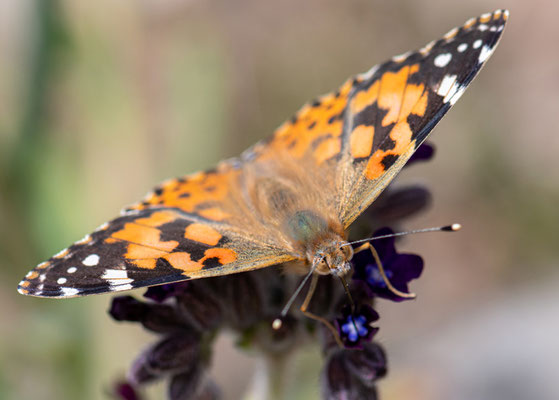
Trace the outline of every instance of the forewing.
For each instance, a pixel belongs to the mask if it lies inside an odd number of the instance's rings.
[[[367,73],[357,77],[349,95],[344,117],[345,122],[342,137],[342,154],[336,181],[340,197],[338,205],[340,218],[345,228],[368,207],[400,170],[442,117],[459,98],[495,49],[507,19],[509,12],[502,10],[467,21],[462,27],[453,29],[442,38],[417,51],[405,54],[375,67]]]
[[[18,290],[23,294],[42,297],[70,297],[116,291],[251,270],[293,259],[284,249],[275,245],[264,229],[252,231],[244,227],[251,222],[252,217],[244,214],[244,210],[231,192],[238,173],[225,166],[222,171],[211,171],[180,179],[168,181],[146,197],[145,201],[125,210],[122,216],[103,225],[94,232],[32,270],[19,285]],[[258,221],[252,221],[252,227],[258,227]]]
[[[315,196],[319,192],[319,198],[312,198],[317,209],[325,210],[336,216],[345,229],[372,203],[425,139],[437,123],[458,99],[495,49],[508,17],[508,11],[500,10],[467,21],[462,27],[453,29],[439,40],[430,43],[420,50],[395,57],[346,82],[335,92],[322,96],[307,104],[288,121],[278,128],[272,137],[257,144],[245,152],[241,158],[242,163],[277,162],[288,166],[288,170],[294,171],[294,165],[300,166],[309,182],[301,186],[301,196]]]

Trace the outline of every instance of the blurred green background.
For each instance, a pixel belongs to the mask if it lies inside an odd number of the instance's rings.
[[[15,286],[29,269],[116,215],[122,206],[137,201],[160,180],[213,166],[220,158],[233,156],[272,131],[306,101],[335,88],[347,78],[391,56],[421,46],[469,18],[499,8],[509,8],[512,15],[498,50],[463,98],[436,129],[433,139],[438,151],[434,161],[411,168],[399,177],[399,183],[422,181],[433,190],[434,207],[409,223],[410,229],[460,221],[465,229],[454,235],[419,235],[403,241],[403,248],[425,256],[426,272],[412,287],[419,299],[403,304],[380,303],[380,341],[388,351],[390,374],[379,386],[383,399],[557,399],[559,395],[559,279],[558,262],[559,183],[559,54],[557,50],[559,2],[539,0],[464,1],[266,0],[178,0],[96,1],[0,0],[0,310],[0,399],[102,399],[150,337],[137,326],[118,325],[106,315],[111,296],[60,301],[35,299],[18,295]],[[214,371],[228,399],[238,399],[248,384],[256,360],[233,350],[230,338],[223,337],[215,354]],[[318,398],[318,359],[312,351],[303,364],[301,398]],[[160,387],[153,388],[151,398],[158,398]]]

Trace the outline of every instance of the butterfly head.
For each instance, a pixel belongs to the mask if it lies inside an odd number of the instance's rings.
[[[350,261],[353,255],[353,250],[351,246],[348,246],[346,241],[342,240],[335,240],[328,243],[324,243],[324,246],[318,249],[314,257],[314,262],[316,262],[316,267],[315,271],[319,274],[324,275],[330,274],[341,277],[345,276],[350,271],[351,267]]]
[[[350,261],[353,255],[353,250],[344,237],[344,232],[340,225],[328,220],[314,211],[308,210],[296,211],[287,221],[286,226],[286,232],[289,238],[295,243],[303,248],[309,263],[312,264],[315,272],[322,275],[327,275],[332,274],[338,276],[344,276],[351,268]]]

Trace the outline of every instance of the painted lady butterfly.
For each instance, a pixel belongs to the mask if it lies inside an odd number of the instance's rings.
[[[164,182],[141,202],[125,209],[121,215],[29,272],[17,289],[24,295],[63,298],[123,290],[199,278],[231,274],[294,261],[319,274],[344,275],[349,270],[350,246],[345,246],[347,228],[375,199],[400,170],[442,117],[459,98],[495,49],[508,17],[508,11],[500,10],[470,20],[419,50],[397,56],[346,82],[335,92],[321,97],[305,106],[269,138],[256,144],[238,157],[221,162],[215,169]]]

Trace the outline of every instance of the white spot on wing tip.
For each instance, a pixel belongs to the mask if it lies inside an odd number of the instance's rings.
[[[461,43],[461,44],[457,46],[457,51],[461,53],[465,51],[468,47],[468,44],[466,43]]]
[[[96,254],[89,254],[84,260],[83,258],[82,264],[83,264],[87,266],[96,266],[99,262],[100,257]]]
[[[454,94],[456,90],[456,83],[457,75],[445,75],[442,80],[437,91],[437,94],[444,97],[444,103],[448,102],[448,98]]]
[[[127,279],[128,275],[126,270],[116,269],[105,269],[104,273],[102,276],[103,279],[111,280],[122,279]]]
[[[482,41],[483,40],[479,39],[475,41],[474,42],[472,46],[474,49],[478,49],[482,45]]]
[[[61,287],[60,289],[62,292],[62,297],[70,297],[78,295],[80,292],[80,290],[75,288],[65,287]]]
[[[107,222],[105,222],[95,229],[95,232],[97,232],[105,230],[109,227],[109,223]]]
[[[437,55],[434,59],[434,65],[441,68],[445,67],[450,62],[452,58],[452,54],[450,53],[444,53]]]
[[[453,38],[457,33],[459,29],[456,27],[452,29],[443,36],[446,40],[449,40]]]
[[[459,86],[455,93],[454,94],[449,100],[451,106],[453,106],[463,94],[465,92],[466,88],[466,86]]]
[[[133,289],[133,286],[130,284],[120,284],[118,285],[114,285],[110,287],[110,290],[113,291],[121,291]],[[130,281],[132,281],[131,279]]]
[[[134,281],[133,279],[129,278],[126,270],[112,269],[106,269],[102,277],[104,279],[111,285],[111,289],[112,291],[114,286],[116,288],[115,290],[126,290],[119,288],[123,286],[126,286]]]
[[[71,274],[76,272],[77,270],[77,268],[75,267],[71,267],[67,269],[67,273],[70,273]]]
[[[399,63],[405,61],[411,53],[409,50],[408,52],[404,53],[401,54],[393,57],[392,58],[393,61]]]
[[[482,32],[486,31],[489,28],[488,25],[484,24],[480,24],[478,27],[478,30]]]
[[[478,62],[481,63],[485,62],[491,55],[493,53],[493,49],[486,45],[484,45],[479,55]]]
[[[466,21],[464,25],[467,26],[474,24],[476,20],[476,18],[470,18],[470,19]]]
[[[67,279],[63,277],[62,277],[57,280],[57,284],[61,285],[67,282]]]
[[[369,80],[375,74],[379,67],[379,65],[375,65],[367,71],[357,76],[360,78],[364,81]]]

